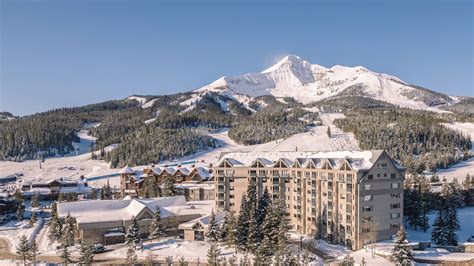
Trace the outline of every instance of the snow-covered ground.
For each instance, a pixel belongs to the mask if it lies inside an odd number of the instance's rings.
[[[176,262],[183,256],[187,261],[194,262],[198,261],[203,262],[207,262],[207,252],[211,243],[203,241],[185,241],[180,239],[170,238],[166,238],[157,242],[145,241],[143,251],[137,251],[137,257],[140,259],[146,259],[149,255],[151,251],[155,260],[163,260],[167,257],[172,256]],[[117,249],[111,252],[104,254],[108,257],[115,258],[126,258],[126,248],[122,245],[117,245]],[[235,253],[235,249],[222,245],[221,246],[221,254],[228,259]],[[239,259],[245,257],[241,252],[235,256]]]
[[[474,158],[470,158],[469,160],[463,161],[452,166],[446,169],[441,169],[436,173],[442,181],[444,177],[445,179],[446,177],[447,182],[452,182],[456,177],[459,183],[461,183],[469,172],[469,176],[474,176]]]
[[[441,123],[445,126],[451,129],[456,130],[462,133],[466,136],[470,136],[472,142],[473,140],[474,142],[474,123],[465,123],[455,122],[453,123]]]
[[[458,210],[458,217],[461,229],[458,233],[459,242],[462,243],[466,242],[469,237],[474,234],[474,207],[466,207]],[[411,230],[413,229],[408,229],[408,239],[412,242],[427,241],[431,241],[431,227],[427,232],[417,231]],[[436,216],[436,212],[431,212],[428,214],[430,225],[432,225]]]
[[[0,238],[7,239],[10,245],[11,252],[14,252],[20,241],[20,237],[24,235],[25,236],[29,237],[35,232],[35,228],[42,225],[38,222],[31,228],[28,224],[28,220],[19,221],[13,220],[4,225],[0,226]],[[40,228],[36,229],[37,230]],[[0,264],[1,266],[1,261]]]

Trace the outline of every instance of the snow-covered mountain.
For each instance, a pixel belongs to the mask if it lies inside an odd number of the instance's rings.
[[[452,104],[458,102],[457,98],[429,90],[419,86],[411,85],[394,76],[374,72],[360,66],[355,67],[335,66],[328,68],[315,64],[310,63],[295,55],[288,55],[277,63],[259,73],[249,73],[235,77],[229,77],[225,76],[193,92],[193,97],[181,104],[191,107],[205,95],[211,93],[234,99],[244,104],[255,97],[265,95],[272,95],[278,98],[291,97],[304,104],[325,99],[346,96],[362,96],[394,104],[403,107],[417,109],[438,110],[436,106]]]

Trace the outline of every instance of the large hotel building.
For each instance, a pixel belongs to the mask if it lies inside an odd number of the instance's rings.
[[[302,152],[239,152],[222,154],[221,158],[214,168],[214,180],[216,187],[216,209],[239,211],[242,197],[246,192],[250,179],[254,180],[257,186],[258,197],[262,195],[266,186],[273,198],[285,199],[290,224],[296,233],[316,236],[334,243],[344,244],[354,250],[360,249],[366,244],[391,238],[397,232],[403,221],[403,193],[404,171],[387,153],[381,150],[364,151]]]

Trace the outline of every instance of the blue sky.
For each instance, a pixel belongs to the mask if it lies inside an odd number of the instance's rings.
[[[125,97],[134,94],[165,94],[196,89],[224,75],[229,76],[263,70],[288,53],[296,54],[311,62],[329,67],[336,64],[352,66],[362,65],[372,70],[395,75],[408,82],[453,95],[474,96],[473,67],[473,5],[471,1],[342,1],[298,1],[294,2],[278,1],[180,1],[115,1],[109,0],[87,1],[17,1],[1,0],[0,111],[6,110],[18,115],[23,115],[63,106],[75,106]]]

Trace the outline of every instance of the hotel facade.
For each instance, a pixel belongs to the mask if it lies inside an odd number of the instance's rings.
[[[239,211],[242,198],[252,178],[256,184],[258,197],[262,196],[266,187],[274,199],[279,198],[285,201],[288,217],[292,230],[300,234],[311,235],[331,242],[345,245],[354,250],[360,249],[366,244],[388,239],[395,235],[403,222],[403,194],[404,170],[385,152],[381,150],[364,151],[306,152],[243,152],[222,154],[221,158],[214,168],[213,174],[216,191],[216,209]]]

